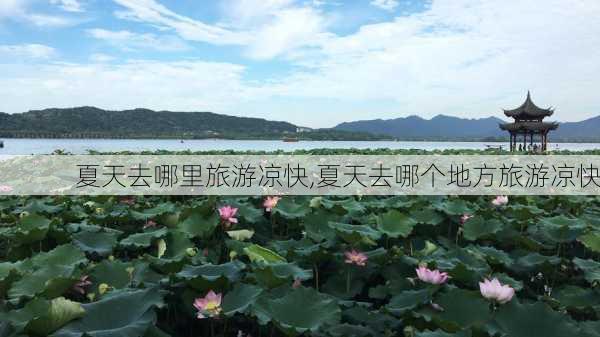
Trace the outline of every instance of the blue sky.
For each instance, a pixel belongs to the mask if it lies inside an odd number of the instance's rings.
[[[170,110],[205,111],[289,121],[310,127],[329,127],[344,121],[418,115],[427,118],[442,114],[473,118],[501,115],[501,109],[519,106],[529,88],[537,105],[556,107],[556,120],[573,121],[600,115],[600,57],[600,2],[596,0],[502,0],[165,0],[0,0],[0,110],[11,113],[43,108],[92,105],[108,109],[146,108]]]

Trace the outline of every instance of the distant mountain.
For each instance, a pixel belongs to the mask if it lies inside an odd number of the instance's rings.
[[[473,141],[478,140],[482,141],[505,140],[509,134],[499,129],[498,124],[506,122],[498,118],[494,117],[475,119],[467,119],[442,115],[438,115],[429,120],[416,116],[384,120],[380,119],[340,123],[333,129],[357,132],[365,132],[388,135],[401,140],[436,140]],[[600,141],[600,116],[589,119],[578,122],[560,123],[558,130],[551,132],[550,141]]]
[[[402,140],[468,140],[501,137],[505,134],[499,129],[498,124],[504,122],[500,119],[493,117],[478,119],[465,119],[443,115],[439,115],[429,120],[416,116],[384,120],[380,119],[342,123],[334,127],[334,129],[358,132],[366,132],[383,134],[392,136]]]
[[[303,139],[362,140],[382,139],[367,133],[327,129],[313,130],[306,128],[300,128],[292,123],[253,118],[231,116],[206,112],[190,112],[156,111],[145,109],[138,109],[119,111],[110,111],[92,107],[76,107],[76,108],[35,110],[19,114],[0,113],[0,137],[28,137],[107,138],[218,138],[241,139],[279,139],[286,137]]]
[[[551,137],[558,139],[569,140],[592,141],[600,141],[600,116],[595,117],[578,122],[570,122],[560,123],[559,128],[552,133]]]

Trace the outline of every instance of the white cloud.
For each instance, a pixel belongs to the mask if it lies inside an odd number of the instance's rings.
[[[286,55],[292,57],[304,48],[312,48],[319,47],[326,39],[329,34],[325,33],[326,20],[321,16],[312,8],[292,8],[278,11],[269,23],[261,26],[253,34],[254,38],[251,44],[247,47],[246,54],[252,58],[261,59],[270,59],[282,55]]]
[[[41,14],[24,14],[23,18],[36,26],[41,27],[67,27],[75,25],[79,22],[70,18],[60,16]]]
[[[190,48],[180,39],[173,36],[159,36],[147,33],[143,34],[134,33],[126,30],[114,31],[96,28],[96,29],[87,30],[87,33],[91,36],[97,39],[102,40],[108,43],[124,50],[131,51],[139,49],[148,49],[160,51],[182,51]]]
[[[205,42],[217,45],[238,45],[245,46],[246,55],[252,58],[263,59],[268,59],[283,55],[288,55],[302,48],[311,47],[320,44],[324,36],[329,35],[325,32],[328,22],[326,16],[315,6],[309,3],[298,4],[293,0],[250,0],[226,1],[223,5],[225,17],[223,21],[212,25],[176,13],[154,0],[113,0],[128,10],[116,12],[118,17],[126,19],[149,23],[162,29],[174,30],[181,38],[192,41]]]
[[[78,0],[50,0],[51,5],[52,4],[57,5],[64,10],[70,12],[82,12],[83,10],[82,6],[79,2]]]
[[[173,30],[179,34],[182,38],[193,41],[198,41],[211,43],[219,45],[228,44],[243,44],[247,37],[243,34],[239,34],[217,26],[207,24],[176,13],[157,2],[153,0],[113,0],[128,10],[116,12],[118,17],[126,19],[149,23],[163,28]]]
[[[22,0],[4,0],[0,1],[0,20],[4,17],[14,17],[22,14],[23,12],[23,4],[24,4]]]
[[[56,50],[53,48],[45,45],[37,44],[21,44],[17,45],[0,45],[0,57],[17,58],[24,58],[43,59],[50,58],[56,55]]]
[[[375,6],[384,10],[391,11],[395,9],[399,4],[399,0],[371,0],[371,5]]]
[[[530,1],[435,0],[430,8],[422,12],[396,18],[392,21],[363,26],[356,33],[342,37],[330,37],[320,50],[302,60],[303,64],[311,64],[311,69],[296,71],[291,77],[281,78],[269,89],[281,97],[311,99],[329,99],[339,101],[341,106],[351,107],[356,103],[389,101],[386,112],[362,109],[350,119],[394,117],[401,115],[416,114],[428,117],[441,113],[470,117],[499,115],[500,108],[510,108],[521,103],[527,89],[531,89],[537,104],[557,106],[557,112],[554,117],[563,120],[578,120],[599,114],[600,108],[596,95],[600,73],[600,19],[600,2],[593,0],[581,0],[568,4],[560,0]],[[350,117],[330,112],[333,123]]]
[[[91,62],[98,63],[110,62],[116,60],[116,58],[112,56],[106,54],[100,53],[91,54],[89,58]]]
[[[52,107],[66,107],[90,105],[108,109],[125,109],[138,107],[169,110],[210,111],[223,111],[252,96],[248,88],[244,86],[241,79],[245,67],[233,64],[196,61],[168,62],[146,61],[141,60],[118,64],[108,63],[82,64],[62,63],[47,63],[12,65],[0,64],[0,85],[3,89],[0,93],[3,110],[9,112],[20,112],[30,109],[38,109]],[[24,94],[28,95],[25,103],[22,98]]]
[[[48,28],[67,27],[75,25],[81,22],[81,20],[68,17],[35,12],[31,11],[30,6],[33,3],[32,0],[0,0],[0,23],[4,20],[9,20],[15,22],[23,22],[35,25],[36,27]]]

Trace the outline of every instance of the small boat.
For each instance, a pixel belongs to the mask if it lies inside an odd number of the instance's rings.
[[[184,143],[184,140],[180,140],[180,143]]]
[[[283,142],[297,142],[300,140],[296,137],[285,137],[281,140],[283,140]]]

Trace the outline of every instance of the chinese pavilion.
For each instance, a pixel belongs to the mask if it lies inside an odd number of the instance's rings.
[[[532,148],[534,145],[534,136],[538,136],[540,149],[543,151],[547,150],[548,136],[549,131],[554,130],[558,128],[558,123],[554,122],[543,122],[544,118],[552,115],[555,111],[551,108],[545,109],[540,108],[534,104],[531,98],[530,92],[528,92],[525,102],[517,108],[512,110],[504,110],[505,115],[514,119],[514,122],[500,124],[500,129],[510,132],[510,151],[517,151],[520,135],[522,138],[523,149],[527,149],[528,143]]]

